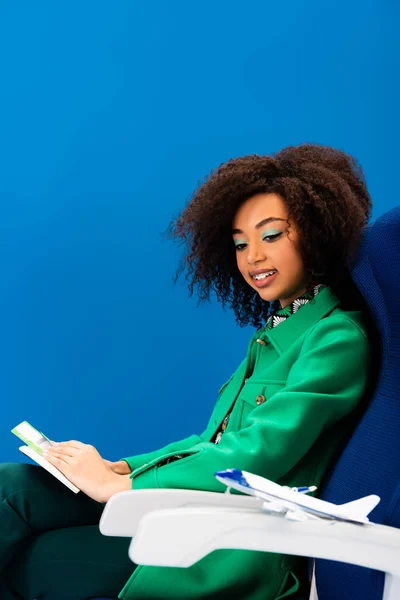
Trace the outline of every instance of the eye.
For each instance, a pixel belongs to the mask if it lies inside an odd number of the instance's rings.
[[[244,243],[240,243],[242,244],[235,244],[235,249],[240,252],[241,251],[245,250],[243,249],[248,245]]]
[[[282,232],[279,233],[266,235],[262,238],[263,241],[272,242],[277,239],[282,235]]]

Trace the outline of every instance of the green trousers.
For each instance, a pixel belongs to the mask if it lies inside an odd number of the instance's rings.
[[[129,538],[102,537],[98,525],[104,505],[98,503],[81,493],[75,494],[40,467],[24,464],[0,464],[0,600],[86,600],[97,596],[102,597],[116,598],[135,568],[128,556]]]

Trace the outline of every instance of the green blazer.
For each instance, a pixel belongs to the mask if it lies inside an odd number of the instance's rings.
[[[229,468],[243,469],[288,486],[319,485],[328,465],[354,420],[349,417],[366,393],[369,367],[369,347],[364,316],[359,312],[344,312],[329,288],[324,288],[315,298],[271,331],[258,330],[250,341],[246,357],[228,381],[221,387],[217,401],[205,431],[157,451],[124,459],[132,469],[132,488],[185,488],[224,492],[226,488],[214,478],[214,472]],[[144,566],[138,566],[120,594],[123,599],[155,599],[244,598],[254,600],[274,600],[300,594],[298,579],[303,577],[304,559],[254,551],[234,550],[217,550],[187,569]],[[218,446],[211,442],[223,419],[232,408],[229,422]],[[157,465],[163,458],[184,453],[183,458],[161,466]]]

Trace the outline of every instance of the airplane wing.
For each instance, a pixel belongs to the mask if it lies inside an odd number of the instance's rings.
[[[263,512],[274,514],[285,514],[291,509],[287,506],[282,502],[271,502],[265,501],[262,506]]]

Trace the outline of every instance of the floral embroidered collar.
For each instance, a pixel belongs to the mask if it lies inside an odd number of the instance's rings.
[[[265,328],[266,331],[272,329],[284,321],[299,310],[303,306],[309,302],[317,296],[320,291],[325,287],[327,287],[322,284],[318,284],[311,289],[300,296],[296,299],[290,304],[285,307],[278,310],[274,313],[268,317]]]

